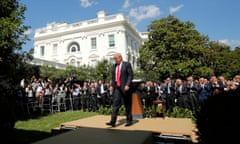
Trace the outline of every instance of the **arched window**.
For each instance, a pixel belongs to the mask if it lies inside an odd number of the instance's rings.
[[[73,42],[69,44],[68,49],[67,51],[72,53],[79,52],[80,51],[80,47],[78,43],[77,42]]]
[[[71,52],[76,52],[76,47],[74,46],[72,47],[71,48]]]

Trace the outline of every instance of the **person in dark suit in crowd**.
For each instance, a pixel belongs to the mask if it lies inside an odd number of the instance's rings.
[[[188,108],[188,102],[187,104],[188,100],[187,102],[188,98],[188,92],[186,84],[182,79],[178,78],[179,79],[176,79],[175,85],[175,89],[176,101],[175,99],[176,103],[176,107],[177,106],[181,108]]]
[[[123,61],[122,56],[120,53],[116,53],[115,55],[114,53],[114,58],[115,62],[112,73],[112,85],[114,89],[113,101],[112,108],[113,108],[112,111],[111,118],[110,122],[107,122],[106,125],[109,125],[113,127],[115,126],[119,109],[121,107],[122,103],[124,104],[126,112],[126,122],[125,126],[129,126],[132,125],[132,111],[131,113],[132,107],[132,101],[131,88],[131,84],[133,77],[133,72],[131,64],[129,62]]]
[[[166,111],[172,111],[173,107],[176,105],[175,98],[176,100],[175,89],[175,85],[173,80],[169,77],[167,77],[164,81],[164,82],[161,86],[161,88],[163,93],[161,97],[164,103]]]
[[[210,86],[211,92],[211,96],[216,95],[223,92],[224,90],[224,86],[222,82],[223,81],[218,80],[218,78],[214,75],[212,76],[211,76],[209,84]]]

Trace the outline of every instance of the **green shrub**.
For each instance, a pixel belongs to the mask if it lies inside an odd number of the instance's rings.
[[[186,108],[183,108],[175,106],[176,107],[173,107],[172,111],[167,111],[166,114],[167,117],[184,118],[191,118],[193,121],[193,123],[196,119],[193,115],[192,111]],[[112,112],[112,107],[106,107],[100,106],[97,112],[100,114],[105,115],[110,115]],[[144,117],[149,117],[150,119],[153,115],[153,108],[151,107],[149,108],[145,108],[144,111]],[[123,116],[124,114],[125,116],[125,108],[123,104],[119,109],[119,115]],[[161,113],[162,113],[162,108],[161,106],[157,106],[156,110],[158,114]]]
[[[106,107],[100,106],[97,112],[100,114],[105,115],[110,115],[112,112],[112,107]],[[125,115],[125,108],[123,104],[119,109],[119,113],[118,114],[122,116]]]
[[[112,111],[112,107],[106,107],[100,106],[97,112],[98,113],[104,115],[110,115]]]
[[[176,106],[174,107],[173,107],[172,111],[167,111],[166,114],[168,117],[183,118],[190,118],[194,121],[195,121],[195,117],[193,115],[192,111],[186,108],[183,108]]]
[[[151,108],[145,108],[144,111],[144,116],[147,117],[151,118],[153,115],[153,109]]]
[[[126,110],[124,105],[122,105],[119,109],[119,115],[124,116],[126,114],[125,110]]]

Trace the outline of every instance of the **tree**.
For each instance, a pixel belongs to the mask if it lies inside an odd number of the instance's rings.
[[[240,47],[236,47],[234,50],[230,51],[231,52],[227,55],[226,60],[224,67],[226,71],[225,72],[223,75],[228,79],[232,79],[235,75],[239,75],[240,73],[240,65],[239,63],[240,59],[239,55],[240,57]]]
[[[95,69],[96,69],[97,77],[98,75],[97,79],[100,79],[105,81],[108,82],[111,80],[112,73],[112,69],[113,65],[112,67],[113,64],[107,60],[106,59],[102,59],[104,60],[98,62]]]
[[[15,89],[19,84],[22,77],[22,71],[24,63],[25,55],[22,51],[21,53],[22,46],[28,38],[24,33],[29,27],[23,25],[24,15],[23,15],[26,8],[24,5],[20,5],[17,0],[5,0],[0,2],[0,27],[1,31],[0,38],[0,50],[1,48],[0,57],[0,70],[1,68],[0,75],[0,112],[2,116],[0,121],[1,125],[0,128],[3,133],[2,137],[10,144],[14,139],[13,134],[13,130],[15,122],[15,115],[14,111],[15,97],[16,96]]]
[[[205,53],[208,40],[208,37],[200,34],[195,28],[194,24],[190,22],[182,22],[178,19],[170,15],[168,17],[153,21],[148,27],[149,35],[149,39],[140,49],[140,56],[139,61],[141,69],[145,71],[146,75],[150,75],[154,72],[156,78],[160,79],[171,76],[171,77],[178,78],[176,77],[184,78],[189,75],[194,75],[195,71],[202,68],[203,71],[206,66],[206,57]]]
[[[208,51],[209,57],[208,64],[213,70],[215,75],[218,76],[223,75],[229,71],[228,66],[229,68],[230,57],[229,57],[231,52],[230,48],[231,47],[222,43],[212,41],[208,43]]]
[[[40,73],[38,77],[47,78],[52,79],[58,77],[58,73],[60,72],[57,72],[61,70],[57,70],[56,67],[46,66],[48,65],[42,65],[44,66],[40,66],[39,70],[40,68]]]

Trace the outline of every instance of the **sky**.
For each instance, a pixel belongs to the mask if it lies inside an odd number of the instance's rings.
[[[55,22],[58,23],[65,22],[70,24],[76,22],[97,18],[97,13],[103,10],[109,15],[120,13],[123,13],[136,28],[140,32],[146,32],[148,26],[153,20],[157,20],[172,15],[177,18],[182,22],[190,21],[195,25],[195,29],[199,31],[203,35],[208,36],[210,41],[216,41],[224,43],[228,45],[233,49],[238,46],[240,46],[240,19],[238,10],[239,10],[240,0],[19,0],[20,4],[26,5],[27,9],[24,14],[25,17],[24,24],[31,27],[26,33],[30,39],[23,47],[23,51],[27,51],[33,47],[33,39],[35,30],[44,27],[49,23]]]

